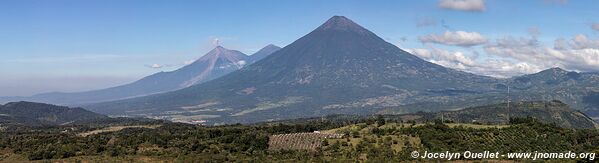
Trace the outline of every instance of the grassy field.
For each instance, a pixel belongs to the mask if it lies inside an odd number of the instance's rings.
[[[356,124],[333,129],[322,131],[322,133],[337,134],[341,134],[348,135],[343,138],[327,139],[327,144],[339,144],[343,147],[355,147],[360,144],[365,143],[373,144],[377,146],[385,144],[391,147],[395,152],[399,152],[407,146],[417,147],[421,147],[421,141],[419,137],[412,135],[396,134],[379,136],[374,133],[375,128],[379,130],[396,129],[411,127],[418,127],[426,124],[391,123],[388,123],[383,125],[359,123],[360,124]],[[497,128],[502,128],[509,127],[509,125],[482,125],[476,124],[454,123],[447,123],[446,125],[452,128],[458,127],[478,129]]]
[[[417,137],[413,137],[406,135],[398,135],[380,136],[380,137],[369,135],[364,135],[364,136],[353,138],[345,138],[331,139],[327,139],[328,144],[334,144],[338,143],[342,146],[347,147],[355,147],[362,143],[374,143],[375,146],[379,147],[379,144],[375,144],[378,142],[389,143],[391,147],[395,152],[399,152],[409,144],[413,146],[420,146],[420,139]]]

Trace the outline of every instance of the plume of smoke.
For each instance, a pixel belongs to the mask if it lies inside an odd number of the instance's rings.
[[[218,38],[214,38],[212,43],[214,47],[215,46],[220,46],[220,39]]]

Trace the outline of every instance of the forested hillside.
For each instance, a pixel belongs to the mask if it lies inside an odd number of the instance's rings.
[[[23,125],[38,126],[59,125],[82,121],[96,121],[108,119],[110,118],[107,116],[89,111],[82,108],[72,108],[41,103],[25,102],[12,102],[4,105],[0,105],[0,124],[9,125]]]
[[[353,161],[358,160],[379,162],[413,160],[409,154],[415,150],[448,150],[453,151],[468,150],[527,151],[540,151],[557,152],[561,151],[586,152],[599,150],[599,131],[592,129],[568,129],[550,124],[543,124],[532,118],[521,118],[513,119],[512,124],[503,126],[460,124],[443,124],[439,119],[434,123],[420,123],[389,120],[380,116],[355,121],[335,120],[307,121],[300,123],[275,123],[251,125],[234,125],[211,127],[174,123],[164,123],[156,128],[129,128],[112,132],[106,132],[84,136],[79,135],[82,131],[76,126],[43,129],[24,127],[3,131],[0,135],[0,161],[48,160],[46,159],[73,161],[81,160],[96,161],[138,161],[142,160],[161,161],[215,161],[219,162],[240,161],[306,161],[310,162],[333,161]],[[303,133],[316,131],[343,135],[339,137],[329,137],[319,140],[317,148],[305,150],[278,150],[285,147],[269,150],[269,136],[279,134]],[[291,145],[295,142],[287,142]]]

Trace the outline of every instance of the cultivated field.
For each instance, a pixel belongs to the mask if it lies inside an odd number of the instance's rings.
[[[360,123],[328,130],[320,131],[317,133],[298,133],[275,135],[270,136],[269,149],[274,150],[313,150],[321,147],[327,147],[340,148],[340,150],[347,148],[359,148],[365,144],[370,144],[376,146],[385,146],[390,147],[393,151],[398,152],[409,147],[421,147],[421,140],[418,136],[398,133],[394,134],[385,134],[383,135],[375,133],[382,131],[396,131],[403,128],[407,128],[424,126],[425,124],[390,123],[388,123],[383,125]],[[479,129],[502,128],[509,127],[509,125],[482,125],[476,124],[448,123],[450,124],[445,124],[451,128],[466,128]],[[493,136],[482,136],[491,138]],[[466,137],[469,135],[460,135]]]
[[[316,133],[294,133],[290,134],[285,134],[273,135],[269,137],[269,149],[272,150],[312,150],[322,146],[324,141],[327,139],[341,138],[344,135],[338,134]]]

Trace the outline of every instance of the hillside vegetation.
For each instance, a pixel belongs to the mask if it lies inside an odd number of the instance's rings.
[[[9,125],[23,125],[38,126],[61,125],[83,121],[93,121],[109,119],[109,117],[86,110],[82,108],[73,108],[39,103],[27,102],[12,102],[4,105],[0,105],[0,124]]]
[[[562,127],[571,128],[598,128],[599,124],[595,121],[580,111],[571,108],[563,102],[553,100],[555,101],[526,101],[510,103],[509,109],[507,103],[494,104],[490,105],[471,107],[454,111],[430,112],[420,112],[412,114],[407,114],[396,116],[389,116],[389,118],[396,118],[405,120],[424,121],[431,121],[435,119],[442,119],[446,121],[460,123],[493,124],[491,125],[508,124],[508,118],[520,118],[533,117],[544,123],[552,123]]]
[[[377,162],[412,160],[408,153],[415,150],[422,151],[427,150],[431,151],[448,150],[452,151],[471,150],[522,151],[534,151],[559,152],[563,151],[588,152],[599,149],[599,132],[594,129],[569,129],[550,124],[541,123],[533,118],[514,118],[511,125],[442,124],[439,119],[434,123],[406,123],[379,117],[347,121],[339,119],[334,120],[302,121],[298,123],[276,123],[249,125],[234,125],[211,127],[174,123],[165,123],[155,128],[127,128],[110,132],[92,134],[85,137],[79,136],[84,131],[72,126],[43,129],[24,127],[2,131],[0,138],[0,161],[52,160],[59,161],[95,160],[100,161],[179,161],[184,162],[195,161],[214,161],[218,162],[245,161],[303,161],[312,162],[333,161],[352,161],[359,160]],[[306,150],[285,149],[285,142],[291,146],[307,142],[302,139],[290,139],[283,143],[279,142],[278,147],[269,149],[269,142],[272,135],[303,133],[312,133],[318,131],[323,134],[337,134],[342,136],[324,137],[309,140],[309,145],[316,148],[303,148]]]

